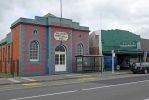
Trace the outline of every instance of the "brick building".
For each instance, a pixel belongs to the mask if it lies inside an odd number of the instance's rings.
[[[76,72],[76,65],[75,56],[78,55],[87,55],[89,52],[89,39],[88,41],[89,33],[89,29],[88,27],[80,26],[79,23],[73,21],[69,19],[61,18],[55,16],[51,14],[48,14],[42,17],[36,16],[35,15],[35,19],[21,18],[14,22],[11,26],[11,31],[7,36],[6,38],[0,41],[0,61],[2,62],[11,60],[13,61],[17,61],[18,59],[18,68],[14,68],[13,66],[9,66],[6,62],[4,67],[4,65],[0,65],[0,69],[3,73],[7,68],[8,73],[12,68],[14,71],[18,71],[19,75],[21,76],[42,75],[46,74],[67,73]]]
[[[0,66],[0,72],[10,72],[11,70],[11,65],[10,61],[11,63],[12,53],[12,48],[11,37],[11,33],[7,34],[6,38],[2,39],[0,42],[0,64],[1,68]],[[14,69],[15,71],[15,68]]]

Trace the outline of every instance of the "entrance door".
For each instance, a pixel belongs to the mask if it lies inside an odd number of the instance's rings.
[[[62,46],[57,46],[55,50],[55,71],[58,72],[62,71],[66,71],[66,51],[64,47]]]

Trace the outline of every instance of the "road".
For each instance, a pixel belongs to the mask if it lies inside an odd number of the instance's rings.
[[[17,85],[16,87],[10,90],[4,90],[0,91],[0,100],[149,100],[149,75],[145,75],[147,76],[128,77],[115,79],[103,80],[97,80],[85,82],[63,85],[51,86],[46,85],[37,87],[29,88],[23,88],[23,85],[22,87],[18,85],[18,87],[21,87],[20,89],[16,89]]]

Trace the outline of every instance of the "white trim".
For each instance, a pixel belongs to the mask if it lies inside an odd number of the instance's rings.
[[[59,58],[59,64],[55,64],[55,72],[67,71],[65,70],[67,70],[66,65],[67,61],[66,63],[66,49],[63,45],[63,47],[65,50],[65,52],[55,51],[55,56],[57,54],[59,56],[58,60]],[[64,64],[60,64],[60,59],[60,55],[65,55],[65,59]]]
[[[14,99],[9,99],[12,100],[23,100],[35,98],[44,97],[48,96],[57,95],[64,94],[77,92],[79,90],[74,90],[72,91],[68,91],[55,93],[49,94],[40,95],[27,97]]]
[[[39,61],[39,59],[30,59],[30,61],[37,62],[35,61]]]

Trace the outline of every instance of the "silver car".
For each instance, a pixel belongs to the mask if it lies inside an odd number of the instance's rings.
[[[142,73],[146,74],[149,73],[149,62],[139,62],[141,63],[136,63],[132,64],[131,71],[134,73]]]

